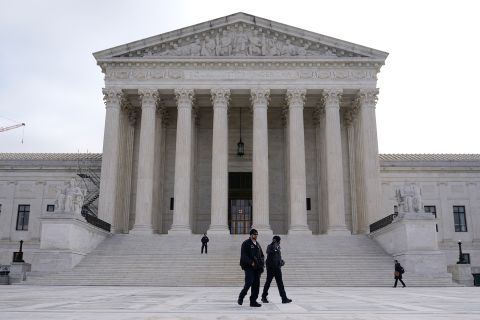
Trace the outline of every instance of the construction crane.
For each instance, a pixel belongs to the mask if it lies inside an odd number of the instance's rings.
[[[23,126],[25,126],[25,123],[20,123],[15,125],[4,127],[0,127],[0,132],[2,132],[10,130]]]

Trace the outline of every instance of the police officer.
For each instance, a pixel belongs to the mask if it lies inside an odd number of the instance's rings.
[[[283,283],[282,276],[281,267],[285,264],[281,257],[280,244],[281,238],[277,235],[273,237],[272,243],[268,245],[267,250],[267,258],[266,262],[267,270],[267,279],[265,283],[262,295],[261,301],[265,303],[269,302],[267,298],[269,288],[273,278],[275,278],[280,295],[282,299],[282,303],[289,303],[293,301],[291,299],[287,298]]]
[[[250,232],[250,237],[242,243],[241,250],[240,266],[245,271],[245,285],[240,293],[237,301],[239,305],[243,305],[243,300],[251,286],[250,307],[261,307],[261,305],[256,301],[258,297],[260,284],[260,278],[261,274],[264,270],[264,255],[259,243],[257,241],[258,231],[253,228]]]
[[[205,247],[205,254],[208,254],[208,245],[207,245],[209,241],[209,239],[206,234],[207,233],[204,233],[202,238],[201,239],[202,245],[201,249],[201,253],[202,255]]]

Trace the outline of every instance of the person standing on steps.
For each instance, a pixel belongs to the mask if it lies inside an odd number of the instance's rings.
[[[395,282],[393,287],[395,288],[399,279],[403,286],[403,288],[406,287],[406,286],[402,279],[402,276],[405,271],[404,269],[398,261],[399,260],[395,260],[395,269],[394,274]]]
[[[201,249],[201,253],[202,255],[205,247],[205,254],[208,254],[208,247],[207,243],[209,242],[209,238],[207,237],[206,233],[204,233],[202,238],[201,239],[202,245]]]
[[[261,300],[264,303],[269,303],[267,297],[271,282],[275,278],[280,295],[282,299],[282,303],[289,303],[293,301],[291,299],[287,298],[283,283],[281,267],[284,265],[284,261],[281,256],[280,245],[281,237],[277,235],[273,237],[272,243],[268,245],[267,250],[267,257],[266,261],[267,273],[267,278],[264,287]]]
[[[244,270],[245,276],[245,283],[243,288],[240,293],[237,301],[239,305],[243,305],[243,300],[251,286],[250,307],[261,307],[261,305],[256,301],[258,297],[260,285],[260,278],[261,274],[264,270],[264,255],[260,245],[257,241],[258,232],[255,228],[250,231],[250,237],[242,243],[241,250],[240,266]]]

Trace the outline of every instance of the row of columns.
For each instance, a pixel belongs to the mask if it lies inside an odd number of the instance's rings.
[[[356,178],[358,187],[350,191],[362,201],[360,205],[352,204],[352,212],[355,211],[354,230],[364,231],[369,210],[375,210],[372,198],[379,198],[379,191],[378,157],[374,108],[365,93],[360,92],[356,145],[358,150],[354,153],[350,141],[353,137],[353,127],[349,129],[349,153],[358,155],[356,159],[350,158],[350,177]],[[327,233],[334,234],[349,233],[345,221],[340,116],[341,89],[323,90],[324,126],[325,196],[327,215]],[[126,169],[131,170],[131,161],[120,160],[120,153],[125,151],[125,133],[122,133],[121,118],[122,93],[114,90],[104,90],[107,114],[106,118],[99,211],[100,218],[111,223],[120,203],[124,203],[123,210],[127,210],[125,202],[125,185],[129,182],[117,183]],[[287,130],[289,145],[288,150],[289,234],[312,234],[307,224],[305,152],[303,111],[306,93],[306,89],[288,89],[286,96],[288,111]],[[139,90],[142,105],[136,200],[136,215],[132,233],[154,233],[153,220],[155,189],[155,136],[158,131],[156,116],[160,102],[157,90]],[[172,224],[168,234],[191,234],[192,156],[192,110],[195,98],[193,89],[175,89],[175,95],[178,107],[174,188],[175,205]],[[208,233],[213,234],[229,234],[228,221],[228,109],[230,89],[219,88],[211,90],[213,109],[211,224]],[[265,234],[271,232],[269,220],[268,132],[267,111],[270,95],[270,89],[259,88],[250,90],[253,113],[253,152],[252,163],[253,227]],[[133,145],[129,142],[130,153]],[[374,175],[366,177],[367,172]]]

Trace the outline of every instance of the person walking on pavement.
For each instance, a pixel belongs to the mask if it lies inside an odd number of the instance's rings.
[[[207,237],[206,233],[204,233],[202,238],[201,239],[202,245],[201,249],[201,253],[202,255],[205,247],[205,254],[208,254],[208,247],[207,243],[209,242],[209,238]]]
[[[240,293],[237,301],[239,305],[243,305],[243,300],[251,286],[250,307],[261,307],[261,305],[256,301],[258,297],[260,285],[260,278],[261,274],[264,270],[264,255],[260,245],[257,241],[258,232],[255,228],[250,231],[250,237],[242,243],[241,250],[240,266],[244,270],[245,276],[245,281],[244,286]]]
[[[267,298],[269,289],[273,278],[275,278],[280,295],[282,299],[282,303],[289,303],[293,301],[291,299],[287,298],[283,283],[281,267],[284,265],[284,261],[281,256],[281,251],[280,244],[281,238],[277,235],[273,237],[272,243],[268,245],[267,250],[267,258],[266,262],[267,272],[267,278],[264,287],[261,300],[264,303],[269,303]]]
[[[399,279],[403,286],[403,288],[406,287],[406,286],[402,279],[402,276],[405,271],[404,269],[398,261],[399,260],[395,260],[395,269],[394,274],[395,282],[393,287],[395,288]]]

